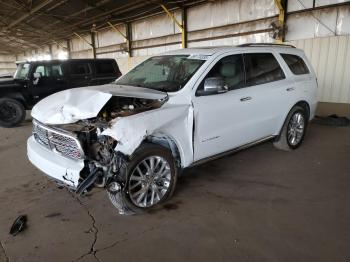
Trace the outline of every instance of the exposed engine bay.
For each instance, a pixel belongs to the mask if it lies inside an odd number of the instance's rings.
[[[186,96],[186,100],[178,101],[166,92],[134,86],[108,84],[110,85],[71,89],[56,93],[42,100],[35,105],[31,113],[33,120],[33,135],[27,139],[27,154],[31,163],[55,181],[74,190],[79,195],[89,193],[94,187],[105,188],[110,200],[120,213],[125,214],[144,210],[170,196],[176,183],[177,172],[193,162],[193,131],[194,115],[193,106],[190,102],[190,96]]]
[[[94,187],[111,187],[111,191],[117,191],[121,189],[125,180],[125,175],[123,169],[127,162],[128,156],[115,151],[118,141],[108,136],[102,135],[102,132],[110,126],[110,121],[120,118],[129,116],[150,110],[159,108],[167,99],[159,100],[144,99],[113,96],[106,104],[95,118],[83,120],[70,124],[56,125],[50,126],[56,129],[66,132],[74,133],[80,142],[85,155],[84,158],[85,167],[81,172],[79,182],[76,193],[81,194],[91,190]],[[119,205],[118,209],[122,213],[126,212],[121,204],[116,203],[115,205]]]

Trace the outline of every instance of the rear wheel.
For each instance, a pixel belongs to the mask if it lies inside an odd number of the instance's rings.
[[[274,146],[279,149],[287,151],[292,150],[298,148],[302,144],[306,131],[308,119],[307,118],[307,114],[304,108],[299,106],[295,106],[289,113],[284,124],[281,132],[279,136],[274,143]]]
[[[7,127],[13,127],[19,125],[24,119],[26,114],[24,106],[19,102],[16,100],[8,98],[4,98],[0,99],[0,126]]]

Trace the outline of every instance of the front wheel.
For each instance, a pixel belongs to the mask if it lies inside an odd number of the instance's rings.
[[[126,168],[125,174],[126,179],[122,193],[122,197],[128,208],[136,212],[147,210],[163,203],[171,197],[175,189],[177,178],[177,168],[174,159],[170,150],[161,146],[155,144],[145,143],[140,146],[132,156]]]
[[[19,125],[24,119],[26,114],[24,106],[19,102],[16,100],[8,98],[4,98],[0,99],[0,126],[7,127],[13,127]]]
[[[289,113],[283,126],[281,132],[279,136],[274,143],[275,147],[282,150],[289,151],[298,148],[302,144],[306,131],[308,118],[307,120],[307,114],[305,111],[305,109],[299,106],[295,106]]]

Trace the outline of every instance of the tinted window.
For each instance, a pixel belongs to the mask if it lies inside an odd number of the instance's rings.
[[[99,74],[114,74],[115,72],[114,67],[112,62],[106,62],[98,61],[95,63],[96,69],[96,73]]]
[[[90,68],[89,63],[85,63],[81,62],[83,63],[72,63],[71,66],[71,74],[76,75],[83,75],[90,74],[91,72]]]
[[[30,65],[28,64],[19,64],[15,74],[14,77],[16,79],[25,79],[28,75],[30,67]]]
[[[58,65],[38,65],[35,70],[35,73],[40,73],[41,75],[41,77],[56,77],[61,76],[63,75],[62,70],[62,68],[60,64],[56,64]]]
[[[218,77],[223,79],[225,87],[226,85],[229,91],[230,90],[241,88],[245,85],[244,72],[243,60],[242,55],[231,55],[233,56],[228,56],[222,59],[211,69],[206,78],[214,77]],[[204,84],[205,78],[204,80],[198,90],[202,90],[204,88]]]
[[[302,58],[296,55],[286,54],[281,54],[281,55],[289,67],[292,72],[297,75],[306,74],[310,73],[309,72],[309,70],[306,65]]]
[[[62,67],[61,65],[52,65],[51,68],[51,76],[54,77],[63,76]]]
[[[285,78],[283,71],[274,56],[270,53],[250,53],[245,55],[245,60],[247,79],[247,85],[257,85],[266,83],[283,79]]]
[[[49,71],[48,66],[42,65],[38,65],[36,68],[35,73],[40,73],[41,77],[48,77],[49,75]]]

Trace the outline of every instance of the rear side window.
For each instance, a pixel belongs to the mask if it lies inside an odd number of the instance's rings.
[[[292,72],[292,73],[296,75],[309,74],[309,70],[304,61],[302,58],[296,55],[288,54],[281,54],[281,55],[285,61]]]
[[[72,63],[70,67],[71,69],[71,74],[74,75],[86,75],[91,73],[91,69],[90,68],[89,63],[80,62],[78,63]]]
[[[247,85],[258,85],[271,82],[280,80],[285,78],[284,72],[275,58],[272,53],[247,53],[245,55],[246,77]]]
[[[52,65],[51,68],[51,76],[54,77],[58,77],[63,76],[62,66],[60,65]]]
[[[115,70],[112,62],[104,61],[97,61],[95,62],[96,72],[98,74],[104,75],[109,74],[114,74],[115,72]]]

